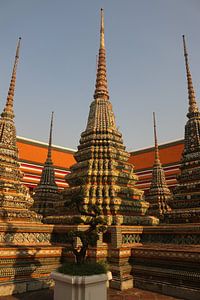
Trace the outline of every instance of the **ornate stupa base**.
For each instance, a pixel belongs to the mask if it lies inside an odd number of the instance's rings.
[[[196,223],[200,223],[200,208],[188,208],[184,209],[177,209],[165,214],[164,217],[164,222],[167,223],[175,224]]]
[[[51,244],[53,227],[49,225],[44,225],[40,223],[32,223],[28,222],[26,223],[0,222],[0,296],[8,295],[46,288],[52,286],[53,282],[50,278],[50,273],[60,265],[60,260],[62,252],[62,247],[58,246],[54,246]]]
[[[146,226],[151,225],[158,225],[159,223],[159,219],[157,217],[151,216],[122,216],[123,220],[122,224],[125,225],[141,225],[145,226],[146,224]]]
[[[28,222],[41,223],[42,217],[42,216],[32,211],[26,210],[27,209],[21,210],[20,210],[0,208],[0,222],[10,222],[11,224],[14,222],[23,222],[27,223]]]
[[[110,225],[108,226],[115,225],[147,225],[145,226],[152,225],[158,225],[160,220],[156,217],[152,216],[131,216],[123,215],[117,214],[119,215],[110,215],[104,216],[106,215],[100,215],[100,216],[104,221],[105,219],[105,224]],[[63,215],[65,216],[48,216],[42,220],[46,224],[62,224],[71,225],[84,223],[88,217],[79,215],[75,215],[73,216],[67,215],[69,216]]]

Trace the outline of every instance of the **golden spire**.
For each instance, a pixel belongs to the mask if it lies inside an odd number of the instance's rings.
[[[12,73],[11,80],[8,93],[6,104],[2,114],[0,115],[3,116],[8,116],[12,118],[14,117],[13,106],[14,96],[16,80],[16,72],[19,59],[19,53],[20,47],[21,37],[20,37],[17,45],[15,59]]]
[[[158,147],[157,136],[156,125],[155,112],[153,112],[153,119],[154,131],[154,135],[155,149],[155,162],[158,162],[159,160],[159,151]]]
[[[200,111],[198,109],[198,107],[196,101],[195,94],[192,81],[192,77],[190,71],[188,59],[188,55],[186,47],[185,37],[183,34],[183,44],[185,60],[186,70],[187,80],[188,86],[188,90],[189,108],[189,114],[192,113]],[[189,118],[189,115],[188,116]]]
[[[94,99],[103,99],[108,100],[109,98],[108,88],[107,86],[106,67],[106,54],[105,50],[104,31],[104,13],[102,8],[101,11],[101,15],[100,34],[100,46],[99,51],[98,64],[96,80],[96,84],[95,88]]]
[[[51,117],[50,129],[49,140],[48,151],[47,160],[51,162],[51,157],[52,143],[52,134],[53,124],[53,120],[54,112],[52,112]]]
[[[101,9],[101,18],[100,33],[100,48],[105,48],[105,44],[104,31],[104,12],[102,8]]]

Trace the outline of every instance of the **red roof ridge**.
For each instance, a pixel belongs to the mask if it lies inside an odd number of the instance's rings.
[[[164,148],[170,146],[172,146],[178,144],[182,144],[184,141],[185,140],[182,138],[177,139],[166,142],[162,143],[159,143],[158,147],[160,148]],[[139,152],[144,152],[142,151],[146,152],[154,150],[155,146],[154,148],[154,145],[148,147],[144,147],[134,150],[128,152],[131,154],[135,154]]]
[[[48,143],[42,142],[41,141],[28,138],[23,137],[21,136],[17,136],[17,141],[20,142],[20,141],[25,142],[32,144],[35,144],[36,145],[48,147]],[[61,146],[52,144],[52,148],[55,149],[59,150],[63,150],[73,153],[77,151],[77,150]]]

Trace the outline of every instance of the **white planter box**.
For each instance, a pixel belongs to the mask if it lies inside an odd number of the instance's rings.
[[[108,276],[107,274],[103,274],[88,276],[75,276],[65,275],[61,273],[57,272],[52,272],[51,275],[55,282],[54,295],[54,300],[107,300],[107,284]]]

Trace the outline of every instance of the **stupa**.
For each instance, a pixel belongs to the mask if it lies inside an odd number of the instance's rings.
[[[52,281],[49,277],[51,271],[58,267],[62,251],[61,247],[51,245],[51,240],[53,228],[49,225],[43,225],[41,221],[43,217],[30,209],[33,204],[33,200],[30,195],[28,188],[24,186],[21,182],[23,175],[20,170],[20,165],[18,159],[18,150],[16,142],[16,130],[14,120],[14,111],[13,107],[17,65],[19,60],[20,38],[17,47],[13,70],[9,89],[6,104],[0,118],[0,260],[1,264],[0,273],[0,296],[24,292],[37,289],[45,288],[52,285]]]
[[[199,203],[198,205],[199,194],[198,183],[200,179],[198,175],[199,167],[199,113],[194,96],[187,58],[186,48],[185,47],[186,66],[188,78],[189,102],[189,106],[188,121],[186,125],[185,144],[185,148],[181,165],[181,173],[179,179],[178,186],[174,198],[168,198],[167,203],[173,210],[169,211],[168,207],[164,206],[162,210],[161,221],[157,226],[110,226],[118,228],[115,241],[113,228],[109,228],[111,233],[111,244],[107,244],[112,247],[109,259],[113,274],[114,282],[111,283],[113,287],[130,288],[131,284],[135,287],[154,291],[183,299],[200,299],[199,281],[200,277],[199,263],[200,255],[200,227],[198,221],[196,224],[192,223],[198,220],[199,212]],[[155,161],[153,178],[156,178],[151,187],[153,196],[158,196],[160,192],[159,187],[166,187],[164,178],[161,167],[159,163],[159,153],[155,150]],[[150,205],[150,214],[158,210],[159,205],[156,205],[155,197],[149,199]],[[157,136],[155,131],[155,147],[157,150]],[[161,196],[165,195],[161,188]],[[122,237],[120,245],[120,233]],[[195,218],[192,220],[192,213]],[[154,130],[156,125],[154,121]],[[177,205],[181,209],[176,208]],[[156,193],[153,194],[154,189]]]
[[[53,112],[52,112],[50,128],[49,140],[47,156],[42,172],[39,184],[37,186],[34,190],[33,196],[34,202],[33,209],[44,216],[51,215],[55,214],[55,210],[56,206],[60,200],[60,194],[58,190],[58,187],[55,180],[55,173],[53,164],[52,159],[52,140],[53,118]]]
[[[20,165],[18,161],[18,150],[16,144],[16,130],[14,122],[14,115],[13,106],[14,94],[16,79],[16,73],[18,61],[19,59],[20,39],[19,37],[11,80],[7,98],[6,104],[0,118],[0,220],[4,222],[7,221],[40,222],[42,217],[29,209],[33,205],[33,200],[29,194],[28,188],[21,184],[21,180],[23,176],[22,172],[20,170]]]
[[[154,112],[153,114],[154,132],[155,152],[155,156],[153,168],[152,173],[152,179],[149,191],[145,198],[150,204],[149,210],[148,211],[150,215],[152,215],[156,216],[160,219],[163,219],[165,213],[171,210],[168,204],[169,199],[172,197],[171,193],[167,185],[164,170],[163,170],[159,155],[159,151],[157,137],[157,136],[155,114]]]
[[[70,209],[70,204],[73,200],[73,197],[81,197],[82,210],[89,211],[92,204],[100,207],[102,216],[106,218],[107,224],[149,224],[158,223],[157,219],[146,215],[149,204],[143,198],[143,192],[135,187],[138,178],[134,172],[133,166],[128,162],[129,154],[125,149],[122,138],[122,134],[118,130],[116,124],[111,102],[110,102],[107,82],[106,67],[106,53],[104,37],[104,14],[101,8],[100,43],[94,98],[91,104],[86,129],[81,135],[80,143],[78,147],[78,151],[75,154],[76,163],[70,169],[71,173],[66,176],[66,180],[69,185],[63,193],[65,213],[62,207],[59,216],[48,219],[48,222],[59,223],[66,223],[71,222],[71,216],[76,216],[78,212],[74,209]]]
[[[183,36],[184,55],[185,59],[186,70],[188,89],[189,108],[187,114],[188,120],[185,126],[184,149],[182,156],[180,168],[180,173],[177,179],[178,184],[174,192],[174,196],[170,203],[171,208],[173,209],[171,213],[166,215],[166,221],[174,223],[191,223],[200,221],[200,153],[200,114],[196,99],[194,90],[192,80],[188,59],[188,55],[186,47],[185,37]]]

